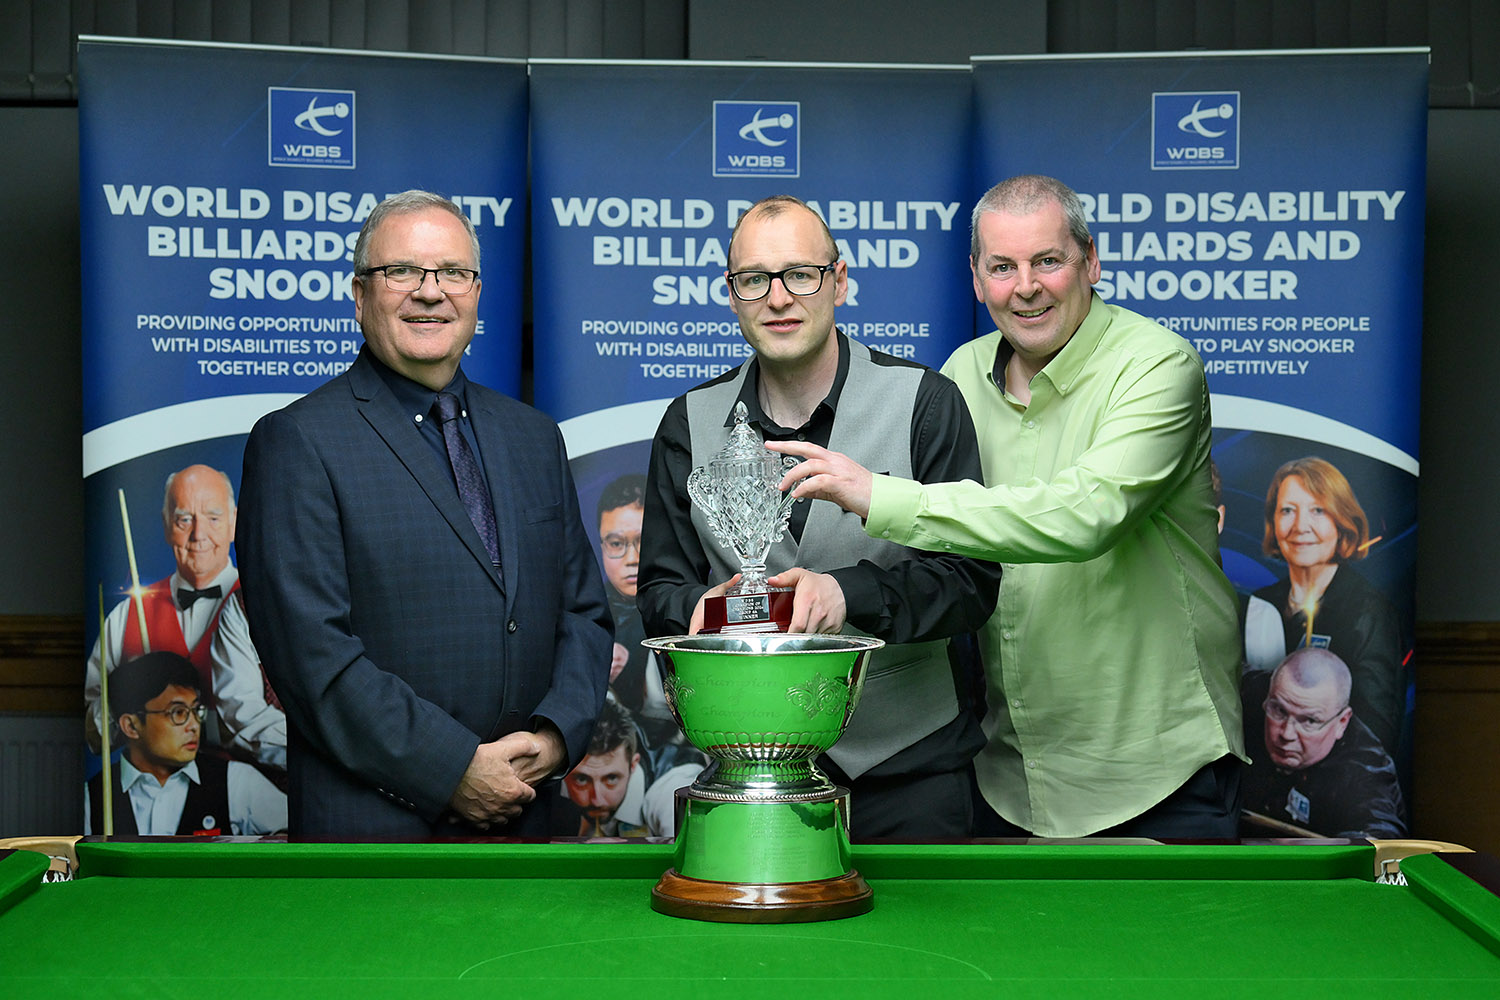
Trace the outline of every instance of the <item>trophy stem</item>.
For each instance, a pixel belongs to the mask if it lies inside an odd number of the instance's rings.
[[[747,593],[762,593],[769,589],[765,560],[742,563],[740,570],[741,579],[732,587],[725,593],[730,596],[736,596]]]

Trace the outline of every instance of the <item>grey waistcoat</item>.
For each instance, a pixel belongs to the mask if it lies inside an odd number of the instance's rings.
[[[844,737],[827,754],[853,778],[952,721],[959,712],[945,639],[923,643],[888,644],[871,658],[859,706]],[[847,454],[874,471],[912,479],[910,448],[911,420],[922,369],[874,365],[866,347],[850,339],[849,372],[838,403],[829,449]],[[826,501],[812,502],[799,546],[787,535],[773,547],[766,561],[769,576],[795,565],[820,572],[851,566],[864,559],[886,568],[913,556],[908,548],[866,535],[860,518]],[[742,364],[734,380],[690,391],[686,398],[693,468],[707,465],[728,438],[728,419],[740,394],[749,366]],[[691,518],[711,566],[711,584],[730,578],[739,569],[731,552],[715,540],[704,516],[694,507]],[[910,594],[908,600],[923,600],[925,595]],[[845,632],[859,632],[846,624]]]

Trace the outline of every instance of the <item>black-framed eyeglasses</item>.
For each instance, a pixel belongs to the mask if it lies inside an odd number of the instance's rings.
[[[641,550],[641,537],[637,535],[632,537],[622,537],[612,536],[604,538],[601,543],[602,550],[606,558],[617,559],[624,557],[631,548],[635,549],[638,554]]]
[[[429,268],[403,264],[393,264],[367,268],[360,277],[381,273],[388,288],[395,291],[411,292],[421,288],[428,274],[434,275],[439,289],[448,295],[463,295],[471,291],[479,276],[480,271],[457,267]]]
[[[135,714],[147,715],[154,714],[165,714],[174,726],[181,726],[186,724],[190,715],[195,716],[201,724],[206,718],[207,707],[200,702],[190,707],[182,704],[175,704],[167,709],[159,710],[144,709]]]
[[[832,271],[838,263],[837,259],[825,265],[798,264],[777,272],[750,270],[730,273],[726,276],[730,287],[736,297],[743,301],[754,301],[768,296],[773,280],[780,279],[787,292],[800,296],[812,295],[820,290],[826,274]]]

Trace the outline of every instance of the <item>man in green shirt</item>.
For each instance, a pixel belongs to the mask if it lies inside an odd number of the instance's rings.
[[[958,349],[942,370],[962,389],[978,431],[985,485],[970,481],[932,485],[873,474],[841,454],[794,441],[770,446],[808,460],[786,476],[799,495],[832,501],[864,518],[867,534],[909,546],[991,559],[1004,565],[1000,596],[982,637],[990,701],[984,727],[989,741],[975,762],[981,793],[997,815],[987,832],[1002,835],[1233,838],[1237,833],[1243,741],[1238,691],[1239,641],[1235,595],[1219,564],[1214,499],[1209,470],[1211,418],[1202,361],[1186,341],[1143,316],[1106,303],[1092,291],[1101,267],[1078,196],[1054,178],[1021,175],[994,187],[974,208],[971,264],[975,291],[999,329]]]

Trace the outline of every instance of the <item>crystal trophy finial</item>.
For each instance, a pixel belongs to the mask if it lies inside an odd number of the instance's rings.
[[[785,631],[790,620],[790,588],[770,588],[767,582],[766,560],[772,547],[784,536],[796,498],[779,490],[780,480],[797,459],[769,451],[749,423],[746,405],[741,401],[734,406],[734,424],[725,444],[708,464],[694,469],[687,481],[689,497],[702,512],[716,541],[733,553],[740,567],[741,580],[722,598],[712,598],[705,606],[705,631]],[[773,613],[784,604],[784,615]]]

